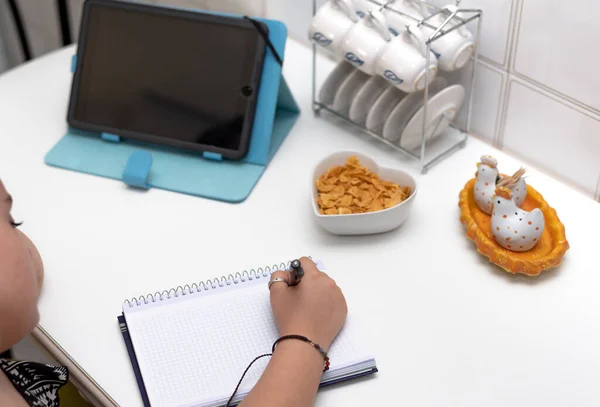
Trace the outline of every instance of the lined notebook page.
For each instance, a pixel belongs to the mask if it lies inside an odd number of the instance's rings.
[[[272,315],[266,281],[242,284],[237,289],[208,291],[200,294],[133,308],[124,307],[124,313],[147,392],[153,407],[177,407],[194,405],[229,397],[247,365],[257,356],[271,351],[272,343],[278,338],[278,332]],[[369,356],[352,341],[351,327],[348,322],[330,349],[331,372],[363,360]],[[268,358],[264,358],[253,365],[240,388],[241,393],[249,391],[257,381],[268,362]]]

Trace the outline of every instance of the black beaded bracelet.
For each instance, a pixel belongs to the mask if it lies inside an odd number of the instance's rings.
[[[281,337],[274,342],[272,349],[273,354],[278,343],[284,340],[291,339],[295,339],[303,341],[308,343],[320,352],[324,359],[325,364],[323,372],[329,371],[330,363],[329,358],[327,352],[319,345],[315,343],[306,337],[305,336],[297,335],[291,334],[293,335],[286,335]]]
[[[272,347],[272,354],[264,354],[257,357],[250,363],[243,373],[236,387],[228,401],[225,407],[229,407],[243,380],[243,379],[252,365],[258,360],[264,357],[272,356],[275,351],[276,347],[281,341],[291,339],[295,339],[300,340],[306,342],[318,350],[324,359],[325,365],[323,371],[324,372],[328,371],[330,366],[330,361],[327,352],[319,345],[312,341],[306,337],[301,335],[285,335],[277,339],[274,343]]]

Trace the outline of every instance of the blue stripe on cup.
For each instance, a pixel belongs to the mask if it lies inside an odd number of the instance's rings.
[[[332,40],[328,38],[323,34],[319,32],[315,32],[312,37],[315,42],[319,45],[326,47],[331,44]]]
[[[346,60],[347,60],[354,65],[361,66],[364,64],[364,61],[362,60],[353,53],[349,52],[348,51],[345,55]]]
[[[394,72],[390,70],[386,70],[383,76],[388,80],[397,85],[403,83],[403,79],[399,78]]]

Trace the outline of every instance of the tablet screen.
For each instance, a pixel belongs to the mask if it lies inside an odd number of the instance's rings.
[[[264,41],[254,26],[245,20],[138,5],[123,6],[109,2],[96,1],[86,5],[89,9],[84,17],[84,49],[79,49],[79,58],[84,58],[78,68],[78,91],[72,94],[69,118],[79,127],[122,135],[152,136],[151,141],[185,147],[191,145],[208,146],[245,153],[250,132],[254,114],[253,104],[256,97],[264,55]]]

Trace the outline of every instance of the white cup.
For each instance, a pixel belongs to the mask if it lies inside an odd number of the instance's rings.
[[[427,48],[425,44],[426,39],[423,33],[415,26],[408,26],[402,33],[395,37],[389,42],[379,58],[376,65],[376,73],[386,79],[390,84],[407,93],[414,92],[424,89],[426,85],[426,81],[427,71],[429,71],[429,83],[431,83],[437,74],[437,61],[435,55],[430,52],[429,67],[427,67]]]
[[[375,73],[376,62],[380,54],[392,37],[389,31],[383,14],[378,11],[369,11],[364,18],[353,26],[344,38],[341,48],[340,56],[357,68],[366,73],[372,75]]]
[[[319,9],[313,19],[309,31],[309,39],[313,42],[337,54],[344,37],[350,29],[359,19],[352,0],[330,0]]]
[[[475,45],[473,36],[466,26],[463,25],[458,28],[446,34],[431,42],[431,50],[435,53],[438,60],[438,65],[441,70],[450,72],[462,68],[470,59],[475,49]],[[452,13],[458,8],[453,5],[449,5],[445,7],[445,11],[438,14],[431,18],[428,22],[435,26],[441,25],[447,18]],[[422,28],[428,36],[433,34],[434,30],[428,27],[422,26]],[[452,28],[454,25],[451,21],[444,29]]]
[[[411,0],[395,0],[388,3],[384,9],[383,12],[385,16],[391,33],[396,36],[404,32],[406,25],[412,25],[416,23],[416,20],[422,20],[423,16],[422,11],[418,4]],[[412,19],[403,14],[411,15]]]

